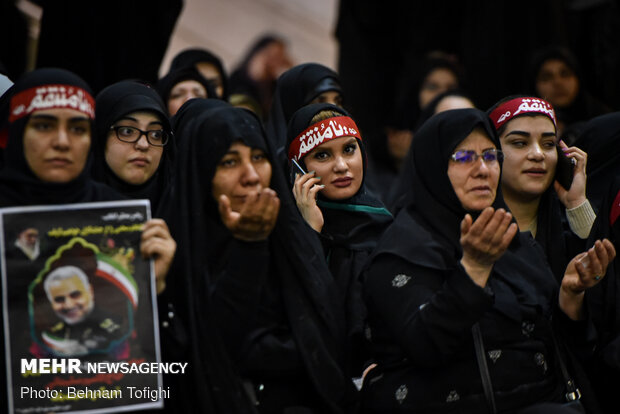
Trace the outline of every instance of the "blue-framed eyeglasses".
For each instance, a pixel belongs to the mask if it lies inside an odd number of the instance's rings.
[[[140,139],[142,135],[146,136],[147,142],[153,146],[165,146],[168,142],[170,133],[169,133],[164,130],[152,130],[144,131],[131,126],[112,126],[109,130],[114,130],[117,138],[121,141],[129,143],[135,143]]]
[[[481,157],[484,163],[492,163],[503,160],[503,152],[498,149],[489,149],[482,152],[482,154],[478,154],[473,150],[463,150],[457,151],[450,156],[452,160],[458,163],[465,164],[475,162]]]

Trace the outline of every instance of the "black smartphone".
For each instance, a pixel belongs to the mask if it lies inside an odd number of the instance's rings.
[[[555,178],[560,184],[564,189],[569,190],[572,184],[574,173],[575,164],[576,164],[575,160],[566,156],[560,146],[557,146],[558,162],[556,167],[556,171]]]
[[[292,167],[295,175],[297,173],[301,175],[305,175],[306,173],[302,167],[300,165],[294,158],[292,161]]]
[[[297,174],[301,175],[305,175],[306,173],[302,167],[300,165],[295,159],[292,160],[291,169],[291,181],[295,183],[295,175]]]

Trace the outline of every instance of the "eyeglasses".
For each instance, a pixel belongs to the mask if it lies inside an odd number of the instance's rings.
[[[129,126],[112,126],[109,130],[114,130],[117,138],[121,141],[129,143],[136,143],[143,135],[146,136],[147,142],[151,145],[161,147],[166,145],[169,139],[170,133],[163,130],[153,130],[143,131],[137,128]]]
[[[482,152],[482,154],[478,154],[473,150],[465,150],[457,151],[451,155],[451,159],[458,163],[465,164],[475,162],[481,157],[484,163],[492,163],[503,160],[503,152],[498,149],[489,149]]]

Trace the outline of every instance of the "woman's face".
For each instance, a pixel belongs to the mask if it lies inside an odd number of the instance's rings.
[[[431,71],[425,78],[420,88],[419,97],[419,105],[423,110],[435,97],[444,92],[458,87],[458,80],[453,72],[445,68],[438,68]]]
[[[28,165],[36,177],[45,182],[62,183],[67,183],[78,177],[85,167],[91,142],[91,126],[90,119],[81,112],[66,108],[56,108],[36,111],[31,114],[24,129],[23,138],[23,146],[24,156]]]
[[[579,91],[579,81],[573,70],[561,60],[555,59],[549,59],[543,63],[538,73],[536,81],[536,88],[538,95],[544,99],[549,101],[553,106],[562,108],[568,106],[573,103]]]
[[[530,200],[541,196],[544,192],[553,183],[558,157],[556,146],[557,142],[556,131],[553,123],[547,116],[541,115],[532,117],[524,116],[512,119],[505,126],[505,130],[500,137],[500,141],[504,155],[502,182],[502,187],[504,194],[514,199],[524,198]]]
[[[487,207],[491,206],[496,196],[497,189],[500,173],[500,165],[498,161],[486,162],[480,156],[484,151],[496,148],[494,144],[482,130],[478,129],[474,129],[461,143],[456,146],[454,152],[473,150],[479,157],[474,161],[463,163],[458,162],[451,159],[448,165],[448,175],[453,188],[459,200],[464,208],[469,211],[480,211]]]
[[[171,116],[175,114],[182,105],[187,101],[194,98],[207,98],[207,92],[204,86],[195,80],[185,80],[175,85],[171,90],[168,101],[168,110]]]
[[[117,177],[132,185],[141,185],[150,179],[157,171],[163,152],[163,147],[151,145],[147,140],[146,135],[142,134],[136,142],[132,143],[121,141],[114,130],[109,130],[105,150],[105,161]],[[164,129],[163,123],[157,115],[149,112],[133,112],[117,120],[113,125],[114,127],[125,126],[136,128],[143,131],[160,130]]]
[[[363,179],[363,163],[361,151],[357,139],[353,137],[339,137],[323,143],[315,148],[304,157],[304,161],[308,171],[315,171],[315,176],[321,178],[320,184],[325,185],[325,189],[321,190],[321,194],[325,197],[332,200],[343,200],[351,197],[357,193],[361,186]]]
[[[230,199],[232,211],[239,212],[244,204],[246,198],[249,194],[258,192],[265,188],[269,187],[272,173],[272,167],[266,155],[263,150],[250,147],[238,141],[232,144],[226,153],[218,163],[215,174],[212,181],[212,194],[217,202],[221,195],[226,195]]]

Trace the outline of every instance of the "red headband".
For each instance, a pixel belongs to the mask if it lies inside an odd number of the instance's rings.
[[[494,124],[496,129],[498,129],[513,118],[518,115],[526,113],[539,113],[549,117],[556,126],[556,119],[554,110],[551,104],[546,101],[545,100],[533,97],[523,97],[510,100],[500,105],[489,115]]]
[[[310,126],[295,138],[290,144],[288,156],[290,161],[291,159],[299,160],[313,149],[324,142],[337,138],[344,137],[353,137],[361,139],[358,127],[350,117],[346,116],[333,117],[316,123]]]
[[[73,109],[82,112],[90,118],[94,120],[95,112],[95,101],[91,95],[85,90],[76,86],[68,85],[44,85],[31,88],[20,92],[11,98],[9,122],[13,122],[38,110],[47,109],[64,108]]]

